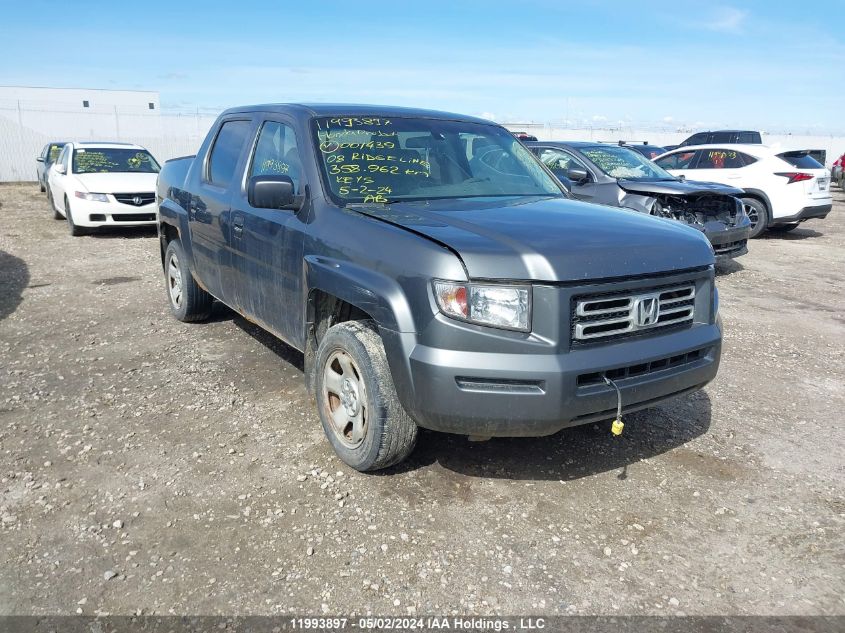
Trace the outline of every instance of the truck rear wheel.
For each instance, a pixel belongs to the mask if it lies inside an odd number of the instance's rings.
[[[401,405],[390,373],[382,341],[372,321],[348,321],[333,326],[324,335],[317,351],[315,367],[318,412],[326,435],[340,459],[349,466],[360,471],[371,471],[385,468],[404,460],[413,450],[417,435],[417,426]]]
[[[187,259],[178,239],[174,239],[169,243],[165,253],[164,268],[166,286],[170,308],[173,315],[179,320],[185,322],[194,322],[206,319],[210,314],[213,300],[212,296],[200,287],[195,280],[187,264]]]

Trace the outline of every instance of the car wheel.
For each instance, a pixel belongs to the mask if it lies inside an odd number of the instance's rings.
[[[64,219],[59,211],[56,206],[54,198],[53,198],[51,189],[47,186],[47,195],[49,203],[53,213],[53,219],[60,220]]]
[[[792,223],[788,224],[784,224],[769,227],[769,230],[775,232],[784,233],[789,232],[799,227],[801,223]]]
[[[385,468],[404,460],[413,450],[417,435],[417,426],[400,403],[388,365],[382,341],[372,321],[348,321],[331,327],[320,342],[315,362],[317,405],[324,432],[341,460],[358,471],[371,471]]]
[[[46,192],[46,188],[44,183],[42,182],[44,181],[39,181],[39,188],[41,193],[42,193]]]
[[[68,198],[65,196],[64,201],[65,217],[68,224],[70,235],[76,237],[86,235],[88,230],[75,224],[73,220]]]
[[[768,211],[765,204],[761,201],[755,198],[743,198],[742,201],[745,211],[749,218],[751,225],[751,230],[748,238],[756,238],[766,230],[768,223]]]
[[[164,274],[170,309],[173,315],[179,320],[185,322],[194,322],[204,320],[210,315],[213,301],[213,297],[198,285],[187,265],[187,260],[179,240],[175,239],[168,244],[165,254]]]

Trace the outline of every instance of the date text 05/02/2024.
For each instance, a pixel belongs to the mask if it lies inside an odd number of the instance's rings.
[[[403,631],[414,630],[424,631],[435,630],[448,630],[469,631],[542,630],[546,628],[545,618],[523,617],[503,618],[462,617],[458,616],[396,617],[380,617],[369,616],[357,618],[333,617],[301,617],[293,618],[288,622],[293,630],[315,630],[322,631],[352,629],[379,631],[399,630]]]

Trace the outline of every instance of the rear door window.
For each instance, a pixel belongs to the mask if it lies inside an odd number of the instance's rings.
[[[241,153],[251,126],[251,122],[246,120],[235,120],[224,122],[216,138],[209,157],[208,174],[208,182],[221,187],[227,187],[233,179]]]
[[[747,166],[757,162],[758,159],[750,155],[744,153],[738,152],[738,156],[739,155],[743,162],[744,166]]]
[[[729,132],[715,132],[710,134],[711,139],[707,139],[709,143],[717,143],[721,144],[734,142],[735,133]]]
[[[696,168],[701,169],[730,169],[739,168],[745,166],[741,153],[734,150],[724,149],[701,150],[701,154]]]
[[[824,166],[806,152],[800,151],[792,151],[779,154],[777,156],[794,167],[804,169],[820,169]]]

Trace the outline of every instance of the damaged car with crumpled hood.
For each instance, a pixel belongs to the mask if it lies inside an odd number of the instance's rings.
[[[740,200],[744,190],[720,184],[688,181],[674,176],[640,154],[624,146],[597,142],[556,142],[541,141],[524,143],[558,178],[575,198],[588,202],[625,208],[659,217],[678,221],[701,231],[710,240],[718,262],[737,257],[746,253],[751,224]]]

